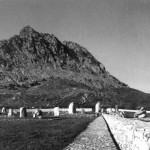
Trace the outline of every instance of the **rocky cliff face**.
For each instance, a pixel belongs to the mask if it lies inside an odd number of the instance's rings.
[[[71,101],[79,102],[77,104],[86,104],[101,99],[102,101],[112,99],[107,93],[108,89],[117,88],[126,88],[127,86],[111,75],[105,68],[103,64],[99,62],[89,53],[87,49],[83,47],[76,43],[69,41],[59,41],[54,35],[45,33],[39,33],[33,29],[29,26],[25,26],[20,32],[19,35],[16,35],[7,40],[0,41],[0,105],[8,105],[17,106],[25,104],[36,105],[45,107],[46,106],[57,106],[55,105],[63,106]],[[109,93],[114,93],[111,95],[116,95],[116,92],[109,91]]]
[[[55,76],[60,76],[61,78],[65,77],[66,75],[62,73],[63,71],[67,73],[67,78],[69,78],[68,74],[71,74],[72,77],[78,74],[80,82],[87,84],[89,82],[91,86],[95,86],[101,88],[106,86],[121,87],[126,85],[109,74],[106,70],[103,64],[99,62],[89,53],[87,49],[81,46],[76,43],[69,41],[60,42],[55,36],[51,34],[47,34],[39,33],[33,29],[28,25],[21,30],[19,35],[16,35],[11,38],[7,40],[0,41],[0,67],[1,65],[0,74],[0,82],[8,81],[13,84],[21,85],[34,82],[34,81],[52,76],[52,71],[54,72],[58,71],[61,72],[61,77],[60,73],[55,73],[54,77]],[[73,79],[78,80],[79,79]]]

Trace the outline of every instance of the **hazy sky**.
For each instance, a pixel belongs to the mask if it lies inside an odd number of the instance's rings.
[[[0,0],[0,39],[6,39],[16,34],[19,34],[19,32],[24,26],[29,25],[36,30],[40,32],[47,33],[52,33],[60,39],[61,41],[66,40],[70,40],[76,42],[85,47],[93,54],[96,59],[103,63],[107,70],[113,75],[130,86],[130,87],[138,89],[150,93],[150,0]]]

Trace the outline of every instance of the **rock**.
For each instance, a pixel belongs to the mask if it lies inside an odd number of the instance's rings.
[[[27,112],[25,107],[21,107],[20,110],[20,118],[27,117]]]
[[[13,109],[11,107],[8,111],[8,117],[12,117],[13,115]]]
[[[2,114],[6,114],[6,108],[4,106],[1,111]]]
[[[43,113],[42,110],[38,109],[37,109],[33,115],[33,118],[37,118],[36,117],[40,119],[44,118],[43,117]]]
[[[36,114],[34,112],[33,114],[33,118],[36,118]]]
[[[85,114],[84,108],[81,108],[81,114]]]
[[[112,113],[112,108],[107,108],[106,111],[109,115],[110,114]]]
[[[97,102],[95,106],[95,112],[96,114],[99,113],[100,109],[100,102]]]
[[[24,82],[25,80],[27,85],[34,75],[34,78],[41,78],[40,72],[44,72],[48,71],[44,69],[45,66],[49,67],[53,67],[55,69],[61,69],[70,71],[76,73],[82,73],[86,74],[91,76],[95,75],[100,76],[98,75],[103,75],[107,81],[107,85],[110,85],[116,87],[124,87],[125,85],[121,82],[115,78],[109,75],[105,68],[103,64],[97,61],[89,51],[85,48],[76,43],[69,41],[62,42],[57,39],[53,34],[47,34],[39,33],[29,26],[26,26],[21,30],[19,35],[16,35],[7,40],[0,41],[0,56],[1,60],[2,60],[0,64],[3,69],[1,74],[0,72],[0,76],[4,82],[9,80],[14,84],[18,86],[25,86]],[[99,78],[99,83],[96,79],[97,84],[95,84],[95,81],[91,80],[91,83],[93,86],[102,87],[101,78]],[[39,68],[34,66],[39,66]],[[81,80],[84,81],[84,78]]]
[[[76,110],[74,103],[73,102],[69,104],[68,111],[69,114],[73,114],[77,111]]]
[[[59,107],[55,107],[54,110],[54,116],[59,116]]]

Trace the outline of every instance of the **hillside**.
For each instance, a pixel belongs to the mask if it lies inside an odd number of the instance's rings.
[[[29,107],[55,107],[53,106],[67,107],[70,102],[74,101],[78,107],[89,107],[93,106],[99,100],[105,105],[113,105],[118,104],[122,107],[126,103],[129,108],[134,106],[129,104],[135,102],[138,95],[141,99],[138,98],[136,103],[134,107],[140,106],[143,100],[145,104],[148,101],[149,95],[129,88],[128,86],[120,81],[114,77],[105,69],[104,65],[95,59],[91,53],[85,48],[76,43],[69,41],[60,42],[53,34],[39,33],[33,29],[29,26],[25,26],[20,32],[19,35],[16,35],[7,40],[0,41],[0,106],[6,105],[4,106],[18,107],[23,105],[27,105]]]

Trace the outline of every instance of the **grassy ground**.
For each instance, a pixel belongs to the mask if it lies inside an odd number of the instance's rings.
[[[34,119],[28,118],[30,119],[9,118],[0,118],[0,150],[61,150],[71,142],[72,142],[75,137],[82,131],[85,130],[88,124],[93,121],[94,117],[84,116],[64,116],[57,118],[41,119],[43,120]]]

